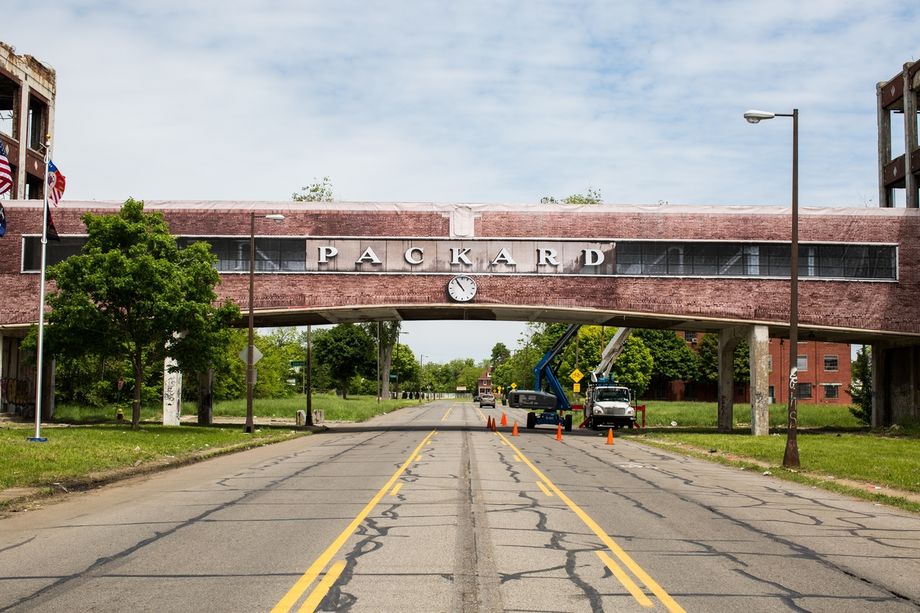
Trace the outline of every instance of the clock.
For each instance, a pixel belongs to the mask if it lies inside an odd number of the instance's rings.
[[[447,290],[449,295],[454,301],[461,302],[467,302],[473,299],[477,290],[477,286],[475,281],[471,276],[461,275],[452,278],[447,285]]]

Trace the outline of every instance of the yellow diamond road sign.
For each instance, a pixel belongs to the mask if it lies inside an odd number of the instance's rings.
[[[517,384],[513,382],[511,385],[512,390],[517,388]]]
[[[584,374],[578,369],[576,368],[570,375],[570,377],[573,381],[577,383],[578,382],[582,379],[584,378]]]

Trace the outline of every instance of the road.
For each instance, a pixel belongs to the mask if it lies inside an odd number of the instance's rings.
[[[554,429],[489,432],[483,427],[485,415],[500,416],[502,408],[481,410],[470,402],[445,400],[397,411],[369,422],[220,458],[71,497],[63,502],[0,520],[0,611],[527,611],[920,611],[920,517],[753,473],[681,457],[617,438],[610,447],[602,434],[573,431],[557,442]],[[510,418],[524,424],[524,412],[508,411]]]

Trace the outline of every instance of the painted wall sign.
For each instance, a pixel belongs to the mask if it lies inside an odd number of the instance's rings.
[[[351,272],[409,273],[548,274],[574,274],[609,275],[615,272],[615,243],[609,241],[481,240],[383,239],[326,238],[307,238],[306,272]]]

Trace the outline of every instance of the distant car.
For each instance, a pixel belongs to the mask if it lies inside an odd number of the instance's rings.
[[[487,406],[494,408],[496,406],[495,402],[495,398],[493,394],[482,394],[479,398],[480,408]]]

